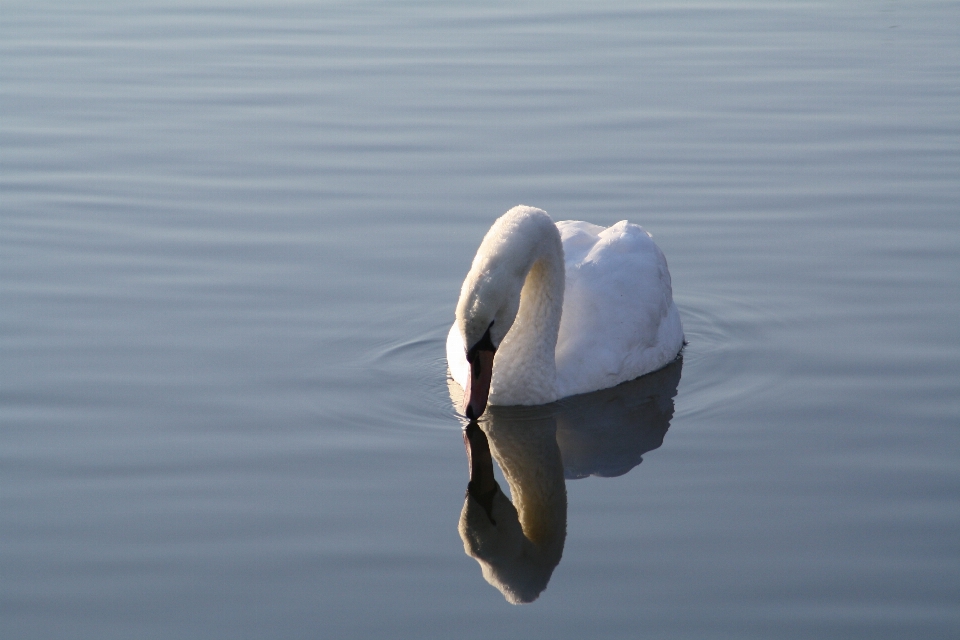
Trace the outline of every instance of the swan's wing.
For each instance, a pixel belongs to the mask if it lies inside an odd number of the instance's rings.
[[[611,387],[662,367],[673,360],[682,345],[683,335],[678,313],[672,298],[671,280],[664,255],[642,227],[622,221],[606,229],[583,222],[557,222],[564,245],[566,277],[563,311],[556,354],[560,397]]]

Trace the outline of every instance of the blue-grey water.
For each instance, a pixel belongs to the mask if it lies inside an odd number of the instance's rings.
[[[953,2],[437,2],[9,2],[0,13],[0,636],[11,639],[218,638],[957,638],[960,625],[960,4]],[[468,476],[460,425],[448,394],[443,344],[463,276],[484,232],[498,215],[519,202],[603,225],[628,219],[649,229],[668,258],[687,339],[678,386],[642,401],[657,410],[624,436],[558,429],[567,493],[566,547],[546,589],[532,605],[512,606],[484,578],[456,532]]]

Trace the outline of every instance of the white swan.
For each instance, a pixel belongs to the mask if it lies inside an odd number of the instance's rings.
[[[470,420],[480,417],[488,403],[500,405],[532,405],[548,403],[563,397],[608,388],[660,368],[674,360],[683,345],[683,329],[672,296],[671,280],[664,255],[642,227],[622,221],[608,228],[577,221],[553,222],[545,211],[520,204],[502,215],[485,235],[462,287],[454,322],[447,339],[447,358],[452,378],[465,390],[463,412]]]

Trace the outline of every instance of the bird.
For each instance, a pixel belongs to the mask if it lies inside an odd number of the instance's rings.
[[[672,284],[666,258],[646,230],[625,220],[606,228],[581,221],[554,222],[545,210],[519,204],[500,216],[485,235],[463,283],[445,348],[451,378],[464,390],[462,412],[468,420],[477,420],[490,405],[537,405],[614,386],[666,366],[678,356],[685,342],[682,324],[672,293]]]

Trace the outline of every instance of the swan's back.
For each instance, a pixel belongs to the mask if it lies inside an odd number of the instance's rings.
[[[671,280],[664,255],[642,227],[622,221],[608,228],[578,221],[557,222],[564,248],[566,285],[556,355],[559,398],[610,387],[663,367],[675,358],[683,343],[683,333],[678,312],[673,301]]]

